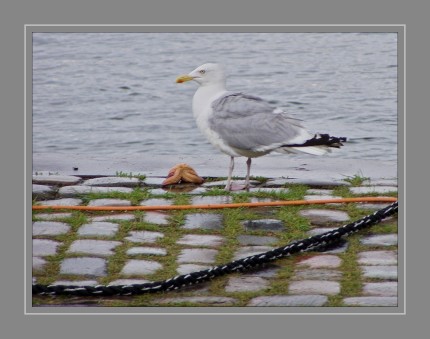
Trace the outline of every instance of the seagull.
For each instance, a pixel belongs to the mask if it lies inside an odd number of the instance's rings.
[[[272,152],[289,153],[305,153],[315,155],[322,155],[331,151],[330,148],[340,148],[347,139],[343,137],[334,137],[327,134],[311,134],[303,127],[299,120],[289,116],[282,110],[273,106],[266,101],[259,97],[238,92],[234,92],[226,90],[226,75],[222,66],[214,63],[205,63],[187,74],[177,77],[176,83],[183,83],[189,81],[195,81],[199,86],[194,95],[192,103],[193,114],[199,129],[206,137],[210,143],[224,153],[230,156],[230,163],[227,183],[225,187],[227,191],[244,189],[249,190],[250,182],[250,175],[252,158],[263,156]],[[247,172],[244,186],[235,186],[232,182],[232,177],[235,157],[247,157]]]

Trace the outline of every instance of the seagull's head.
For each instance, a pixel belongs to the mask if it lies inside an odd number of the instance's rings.
[[[200,85],[216,84],[221,83],[225,83],[225,75],[223,67],[221,65],[213,63],[207,63],[198,67],[194,70],[188,74],[179,76],[176,80],[177,83],[181,83],[192,80],[196,81]]]

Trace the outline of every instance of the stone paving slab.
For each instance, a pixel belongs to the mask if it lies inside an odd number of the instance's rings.
[[[208,263],[210,264],[215,262],[215,258],[218,252],[217,250],[211,249],[198,249],[193,248],[193,249],[182,249],[177,259],[178,264],[179,263]]]
[[[147,260],[143,260],[131,259],[133,260],[128,260],[121,271],[122,276],[123,275],[143,275],[152,274],[163,267],[161,264],[155,261]]]
[[[43,221],[33,222],[33,235],[36,236],[46,235],[51,236],[59,235],[68,233],[70,231],[70,227],[68,224],[61,222]]]
[[[261,219],[257,220],[248,220],[241,223],[246,231],[266,231],[277,232],[283,231],[287,230],[283,222],[279,220],[275,219]]]
[[[52,185],[61,186],[72,185],[76,184],[80,181],[83,180],[79,177],[74,176],[58,175],[33,175],[32,180],[33,183],[43,185]]]
[[[125,240],[136,243],[154,243],[160,238],[164,237],[164,234],[159,232],[145,231],[129,231],[129,236],[125,237]]]
[[[46,261],[45,259],[33,255],[32,262],[32,267],[33,271],[42,271],[47,262]]]
[[[71,245],[67,253],[81,254],[88,254],[90,255],[106,257],[114,254],[114,249],[122,243],[118,241],[91,240],[89,238],[88,240],[84,239],[85,240],[75,240]]]
[[[340,283],[335,281],[327,281],[321,280],[323,281],[313,280],[302,280],[298,281],[292,281],[289,285],[288,291],[292,294],[301,294],[299,295],[308,294],[336,295],[340,293]]]
[[[397,192],[397,187],[391,186],[364,186],[360,187],[350,187],[350,189],[351,193],[356,194],[363,194],[376,193],[383,194],[391,192]]]
[[[223,237],[215,235],[199,235],[189,234],[180,238],[177,242],[179,244],[184,245],[195,246],[212,247],[216,247],[220,246],[223,242],[224,241]]]
[[[168,225],[169,223],[169,216],[167,213],[161,212],[157,212],[149,211],[151,212],[146,212],[143,217],[143,220],[148,223],[151,223],[161,225]]]
[[[136,255],[150,255],[163,256],[167,255],[167,253],[166,249],[162,248],[148,247],[133,247],[129,249],[128,249],[126,253],[131,256]]]
[[[274,243],[278,241],[279,240],[275,237],[271,236],[263,236],[243,235],[239,235],[237,238],[238,242],[239,240],[240,245],[269,245]]]
[[[229,278],[227,285],[225,288],[226,292],[245,292],[258,291],[266,289],[269,285],[268,280],[261,277],[255,277],[243,276],[241,277],[235,277]]]
[[[82,184],[82,185],[87,186],[92,186],[113,187],[136,187],[140,185],[140,180],[137,178],[131,177],[121,177],[115,176],[117,177],[102,177],[85,180]]]
[[[341,266],[342,261],[338,256],[334,255],[317,255],[310,258],[303,260],[300,261],[296,264],[299,266],[306,266],[312,268],[337,268]]]
[[[93,199],[95,200],[91,200],[88,204],[88,206],[131,206],[131,202],[129,200],[121,199]]]
[[[157,198],[152,198],[154,199],[149,199],[141,201],[140,204],[142,206],[159,206],[172,205],[172,201],[171,199]]]
[[[299,211],[299,214],[304,217],[308,218],[312,225],[316,225],[323,226],[329,224],[345,222],[349,220],[350,218],[346,212],[334,210],[320,209],[307,209]]]
[[[398,282],[388,281],[387,282],[367,283],[364,284],[363,289],[363,293],[367,295],[382,296],[397,296],[398,290]]]
[[[233,260],[236,260],[244,258],[250,256],[262,253],[269,251],[273,249],[273,247],[265,246],[246,246],[238,249],[235,253]]]
[[[320,269],[316,269],[312,268],[314,269],[300,269],[296,270],[294,274],[293,279],[298,280],[313,280],[332,281],[330,280],[336,281],[340,280],[342,277],[342,272],[338,271],[339,270]]]
[[[386,280],[397,280],[398,273],[398,269],[397,266],[360,266],[361,269],[363,273],[363,277],[366,278],[374,278]]]
[[[397,306],[398,302],[398,301],[397,297],[382,297],[374,296],[372,297],[352,297],[343,299],[343,303],[349,306],[394,306],[392,307]]]
[[[227,204],[232,202],[232,197],[230,196],[196,196],[191,199],[191,204],[194,205],[204,205],[223,204]]]
[[[328,300],[327,296],[323,295],[276,295],[272,296],[262,296],[254,298],[248,303],[248,306],[277,306],[288,307],[311,306],[316,307],[320,306],[324,306]]]
[[[196,272],[208,269],[210,266],[201,265],[195,264],[180,264],[177,269],[177,273],[181,275],[184,274],[193,273],[191,272]]]
[[[188,229],[196,229],[217,230],[223,228],[223,216],[219,214],[209,213],[196,213],[192,214],[188,214],[185,219],[185,225],[181,228]]]
[[[397,245],[397,234],[383,234],[381,235],[373,235],[364,237],[360,240],[361,244],[369,246],[392,246]]]
[[[357,262],[362,265],[397,265],[397,255],[395,251],[365,251],[367,252],[362,252],[358,253],[358,260]]]
[[[106,193],[115,192],[126,193],[130,193],[132,192],[132,188],[124,187],[109,187],[89,186],[64,186],[66,187],[61,187],[58,192],[60,196],[65,197],[73,197],[77,195],[83,194],[96,193]]]
[[[78,258],[68,258],[64,259],[61,263],[60,270],[60,274],[67,274],[85,276],[94,276],[98,277],[102,276],[106,276],[107,272],[107,265],[106,260],[101,258],[87,257],[80,257]]]
[[[54,205],[63,206],[77,206],[81,205],[83,201],[81,199],[75,198],[66,198],[62,199],[58,199],[41,201],[39,203],[40,205],[49,206],[56,206]]]
[[[102,216],[91,217],[87,220],[89,220],[93,222],[112,221],[128,221],[135,220],[136,218],[134,214],[112,214],[108,215],[104,215]]]
[[[46,220],[55,220],[59,219],[70,218],[72,215],[72,213],[39,213],[35,216],[37,216],[37,219]]]
[[[33,184],[32,187],[32,197],[35,199],[49,199],[55,196],[56,192],[56,190],[51,186],[35,184]]]
[[[115,235],[118,231],[119,225],[115,223],[107,222],[94,222],[87,224],[83,224],[78,230],[78,235],[83,236],[102,236],[111,237]]]
[[[61,243],[57,241],[46,239],[33,239],[33,243],[32,250],[33,256],[46,256],[55,255],[57,251],[58,246],[62,244]]]

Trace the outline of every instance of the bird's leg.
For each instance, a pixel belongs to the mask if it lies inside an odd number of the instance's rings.
[[[229,170],[229,172],[226,187],[225,185],[225,190],[230,191],[231,189],[231,183],[232,175],[234,167],[234,158],[235,157],[231,156]]]
[[[245,189],[248,190],[249,190],[250,184],[250,172],[252,160],[251,158],[248,158],[246,162],[247,166],[247,173],[245,181]]]

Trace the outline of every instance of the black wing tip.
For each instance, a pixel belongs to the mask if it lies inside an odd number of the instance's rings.
[[[299,147],[320,146],[326,146],[330,147],[339,148],[344,145],[342,143],[347,141],[347,137],[335,137],[331,136],[328,134],[315,134],[313,138],[308,140],[304,143],[302,144],[298,144],[286,145],[284,146],[291,147]]]

